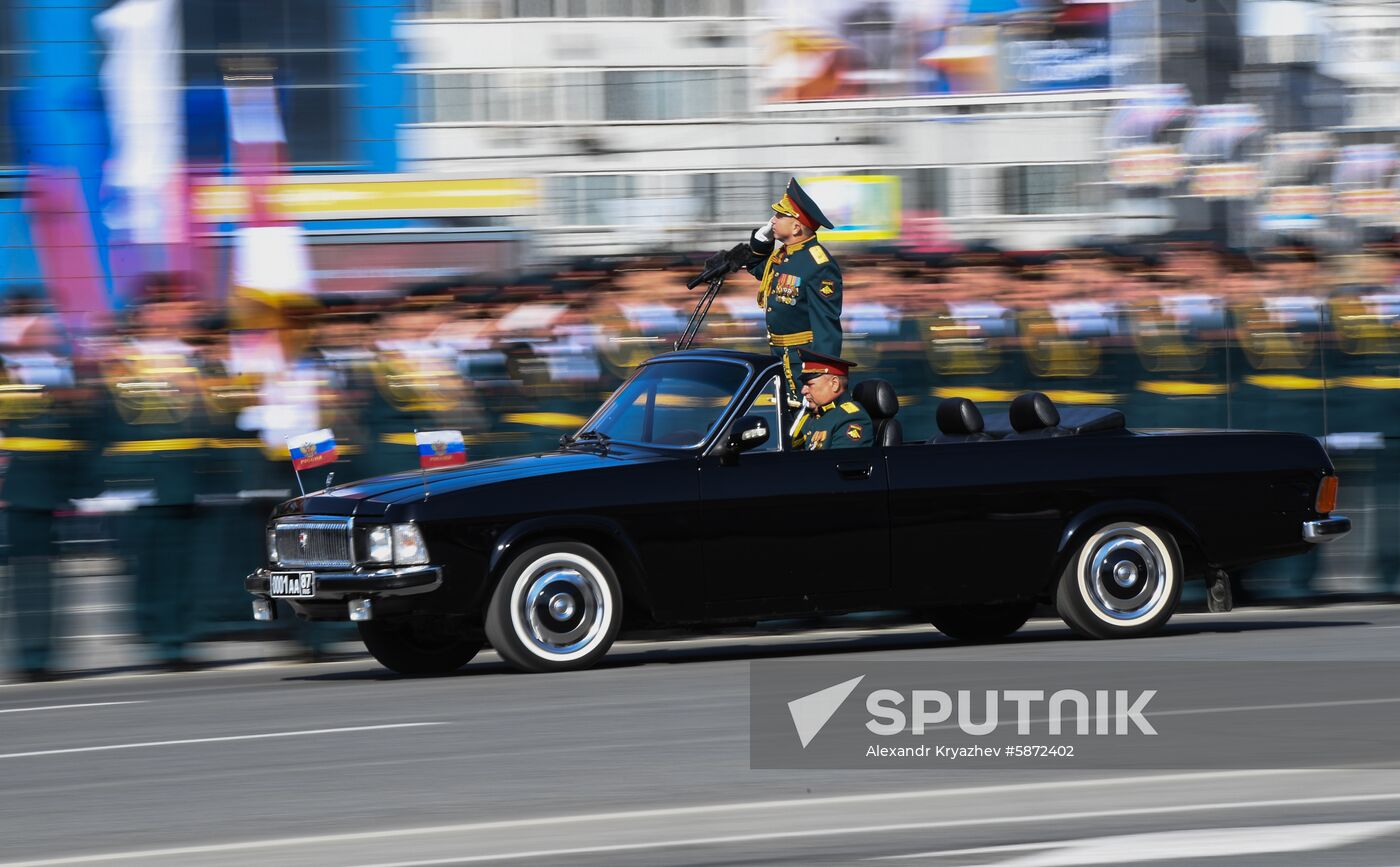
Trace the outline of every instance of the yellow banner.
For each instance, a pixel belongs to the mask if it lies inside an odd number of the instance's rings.
[[[840,176],[808,176],[798,178],[798,182],[833,224],[834,228],[820,230],[818,237],[823,241],[860,241],[889,240],[899,237],[901,214],[900,177],[887,175],[844,175]]]
[[[506,215],[530,213],[539,203],[538,181],[527,178],[462,179],[405,179],[392,175],[345,177],[327,180],[279,178],[270,187],[269,196],[275,215],[290,220],[368,219],[447,216],[479,214]],[[207,223],[238,222],[246,218],[250,210],[248,189],[240,183],[213,182],[197,186],[193,195],[194,220]]]

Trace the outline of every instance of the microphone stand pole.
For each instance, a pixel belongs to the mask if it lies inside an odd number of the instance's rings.
[[[674,349],[678,351],[690,348],[706,316],[728,273],[721,273],[709,281],[708,288],[695,307],[691,315],[683,335],[674,343]]]

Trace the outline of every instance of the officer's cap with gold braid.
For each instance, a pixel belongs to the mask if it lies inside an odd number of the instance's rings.
[[[799,352],[803,362],[801,374],[804,379],[826,374],[833,374],[844,377],[849,376],[849,369],[859,366],[856,363],[814,352],[800,347]]]
[[[772,209],[779,214],[795,218],[814,231],[818,226],[826,228],[835,228],[816,204],[800,186],[794,177],[789,182],[784,195],[778,202],[772,205]]]

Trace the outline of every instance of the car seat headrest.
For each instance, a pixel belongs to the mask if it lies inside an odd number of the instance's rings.
[[[1026,392],[1013,399],[1009,409],[1009,419],[1014,430],[1021,433],[1056,427],[1060,421],[1060,415],[1050,398],[1041,392]]]
[[[852,395],[855,401],[865,408],[874,421],[895,417],[899,409],[898,397],[892,385],[887,381],[880,379],[871,379],[862,382],[855,386]]]
[[[943,400],[939,405],[936,412],[936,420],[938,428],[942,434],[951,436],[979,434],[984,430],[984,423],[981,413],[973,402],[966,398],[954,397]]]

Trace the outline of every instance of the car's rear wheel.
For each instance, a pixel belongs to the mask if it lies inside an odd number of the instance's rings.
[[[370,654],[385,667],[400,674],[409,675],[445,674],[455,671],[472,659],[485,643],[465,633],[459,624],[442,617],[396,617],[357,623],[360,636]]]
[[[944,605],[931,608],[927,613],[933,625],[950,638],[965,642],[977,642],[994,641],[1012,634],[1025,624],[1034,609],[1034,600],[1003,603],[971,605]]]
[[[622,599],[619,582],[610,564],[595,548],[578,542],[558,541],[536,545],[517,556],[505,571],[489,605],[485,626],[488,639],[504,660],[525,671],[544,672],[588,668],[604,655],[615,639],[621,623]]]
[[[1056,607],[1059,614],[1074,631],[1087,637],[1102,638],[1140,637],[1158,631],[1174,613],[1182,591],[1182,565],[1177,545],[1170,534],[1164,530],[1133,522],[1117,522],[1102,527],[1086,539],[1068,563],[1057,588]]]

